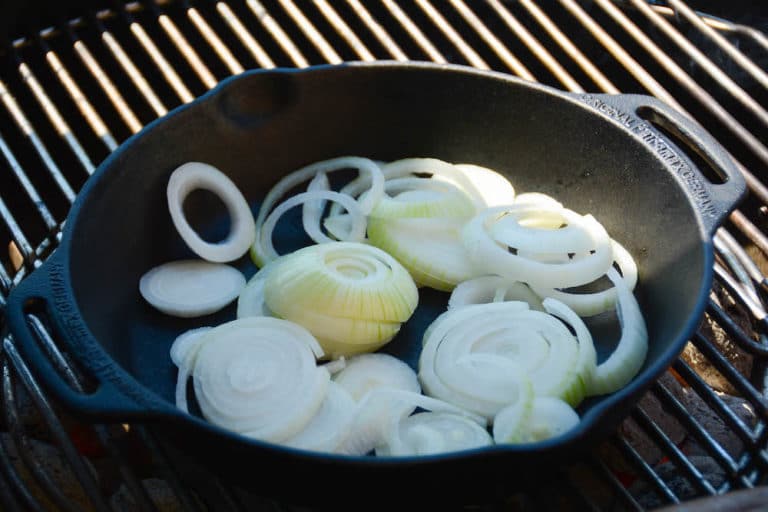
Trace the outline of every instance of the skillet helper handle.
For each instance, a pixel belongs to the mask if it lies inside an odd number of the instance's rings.
[[[52,395],[59,399],[64,406],[89,419],[101,421],[122,421],[157,418],[165,408],[162,402],[151,397],[140,397],[125,391],[129,387],[120,385],[128,376],[107,361],[107,357],[75,311],[74,300],[63,284],[63,268],[60,260],[60,251],[56,251],[44,264],[29,275],[12,291],[8,299],[6,314],[7,322],[23,360],[29,367],[32,373]],[[84,376],[71,366],[53,341],[54,339],[77,359],[81,356],[106,362],[96,366],[98,375]],[[48,329],[40,322],[34,321],[33,317],[48,320]],[[95,385],[86,385],[86,381],[95,381]]]
[[[696,121],[667,104],[651,96],[630,94],[609,95],[605,94],[580,94],[582,100],[623,124],[639,137],[665,161],[684,186],[691,201],[698,211],[708,233],[712,235],[746,194],[746,182],[734,159],[720,143],[700,125]]]

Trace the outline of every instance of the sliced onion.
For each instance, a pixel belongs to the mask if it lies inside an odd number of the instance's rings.
[[[154,307],[165,314],[185,318],[203,316],[220,310],[237,298],[246,283],[244,277],[240,271],[229,265],[198,260],[180,260],[163,264],[153,268],[142,276],[139,283],[139,290],[144,299]]]
[[[532,373],[538,393],[555,393],[569,385],[571,379],[569,365],[576,355],[575,341],[569,341],[560,330],[568,331],[556,319],[542,320],[549,315],[528,310],[527,304],[518,301],[468,306],[445,312],[433,322],[425,333],[424,343],[419,361],[419,378],[425,393],[491,419],[502,407],[525,399]],[[554,342],[559,350],[550,349],[549,341]],[[559,331],[555,337],[550,331]],[[546,337],[538,332],[543,329]]]
[[[415,371],[404,362],[391,355],[383,353],[358,354],[348,360],[346,366],[333,377],[334,381],[348,391],[355,400],[359,400],[371,390],[383,387],[387,388],[400,389],[417,393],[422,391]]]
[[[331,381],[321,407],[301,432],[280,444],[296,448],[329,453],[336,451],[341,442],[348,436],[357,410],[357,403],[343,387]]]
[[[330,377],[327,371],[316,364],[316,357],[322,356],[322,349],[309,332],[297,325],[280,319],[265,317],[250,317],[225,323],[204,334],[192,364],[195,395],[203,415],[208,421],[244,435],[271,442],[282,442],[295,436],[305,428],[318,411],[325,397]]]
[[[541,299],[531,289],[527,284],[500,276],[490,275],[473,278],[462,282],[456,286],[449,297],[448,306],[449,310],[472,304],[480,304],[505,301],[519,301],[526,302],[532,310],[544,311]]]
[[[213,327],[203,327],[189,330],[177,336],[170,349],[170,356],[172,361],[178,368],[177,382],[175,392],[175,402],[178,408],[185,412],[188,412],[187,397],[187,381],[191,375],[192,363],[205,333],[211,330]]]
[[[270,262],[256,272],[246,284],[238,298],[237,311],[236,318],[242,318],[252,316],[274,316],[272,312],[266,304],[265,297],[265,285],[267,277],[279,262],[279,258]]]
[[[306,202],[315,202],[321,200],[335,201],[341,204],[347,209],[352,221],[352,228],[345,241],[359,242],[365,239],[366,223],[366,218],[363,214],[357,202],[348,196],[337,192],[316,190],[309,192],[304,192],[291,197],[277,206],[269,215],[260,227],[256,240],[251,248],[251,257],[258,266],[262,266],[279,257],[272,242],[273,232],[280,217],[290,209]],[[326,238],[316,242],[321,243],[332,240]]]
[[[277,315],[305,326],[318,338],[332,357],[374,350],[391,340],[399,330],[400,324],[410,318],[418,302],[418,290],[407,270],[391,256],[378,248],[363,244],[344,242],[336,242],[305,247],[282,257],[278,265],[266,278],[265,295],[267,307]]]
[[[515,198],[514,203],[518,205],[525,205],[551,207],[552,206],[560,208],[564,206],[553,197],[543,193],[537,192],[525,192],[527,193],[518,194]]]
[[[302,223],[305,231],[311,239],[317,243],[323,243],[333,241],[323,233],[320,227],[322,215],[325,208],[326,202],[321,199],[316,201],[308,201],[304,203],[302,211]],[[307,192],[323,191],[326,192],[331,190],[329,181],[325,173],[320,172],[311,180],[307,188]]]
[[[636,299],[616,270],[612,268],[607,273],[608,278],[612,281],[617,293],[617,302],[616,306],[618,318],[622,328],[621,335],[616,348],[606,360],[598,364],[589,390],[590,394],[605,394],[614,392],[628,384],[644,364],[648,348],[648,339],[647,328],[638,303]]]
[[[475,208],[469,196],[460,189],[451,183],[425,178],[396,178],[386,182],[385,187],[386,193],[371,212],[371,217],[390,219],[409,217],[427,218],[438,217],[452,217],[463,218],[471,216],[475,212]],[[361,197],[366,197],[367,193]]]
[[[473,164],[455,164],[454,168],[463,173],[467,179],[471,184],[471,189],[467,192],[473,197],[479,198],[478,206],[485,208],[512,204],[515,200],[515,191],[513,186],[507,177],[489,168]],[[438,174],[437,179],[442,179]]]
[[[570,292],[556,289],[535,286],[534,289],[539,296],[557,299],[567,305],[579,315],[584,317],[598,315],[615,307],[617,295],[614,287],[591,293]],[[629,289],[633,290],[637,282],[638,273],[636,264],[630,253],[619,243],[613,240],[611,242],[614,262],[621,271],[623,280]]]
[[[465,417],[481,426],[487,425],[484,418],[449,403],[419,393],[398,389],[382,387],[371,390],[360,400],[358,410],[349,435],[342,443],[339,448],[340,453],[355,455],[365,455],[384,443],[384,436],[393,423],[409,415],[418,408],[430,411],[452,413]]]
[[[470,258],[482,273],[500,275],[537,286],[559,288],[578,286],[593,281],[604,274],[612,260],[610,239],[602,226],[590,216],[585,216],[583,227],[591,238],[594,253],[582,258],[566,259],[548,257],[551,253],[538,253],[534,255],[512,254],[506,246],[493,238],[493,225],[505,216],[529,212],[538,207],[513,205],[483,210],[463,228],[463,240]],[[562,248],[553,247],[551,252],[567,255]]]
[[[255,240],[255,224],[253,215],[247,202],[238,188],[226,175],[211,165],[198,162],[189,162],[179,167],[172,173],[167,186],[167,198],[170,215],[178,232],[190,249],[203,259],[214,262],[228,262],[242,257]],[[231,231],[224,241],[216,243],[205,242],[189,224],[183,210],[183,203],[189,193],[197,189],[207,190],[217,195],[225,205],[231,219]]]
[[[451,291],[459,283],[476,275],[476,268],[469,259],[461,238],[461,230],[465,222],[464,219],[424,218],[408,218],[388,219],[370,218],[368,226],[369,243],[384,250],[396,258],[410,273],[419,286],[424,286],[443,291]]]
[[[344,156],[310,164],[285,176],[271,188],[261,205],[255,221],[256,240],[251,247],[251,257],[259,267],[277,256],[271,243],[271,233],[275,226],[265,227],[268,217],[280,199],[292,189],[305,182],[313,179],[318,175],[350,168],[358,169],[362,175],[368,177],[367,186],[363,189],[368,191],[366,198],[356,202],[355,206],[350,206],[349,194],[340,194],[327,190],[321,190],[325,187],[322,182],[316,183],[309,195],[287,207],[282,207],[284,211],[277,215],[273,222],[286,210],[306,201],[315,206],[324,200],[341,202],[341,206],[353,215],[356,227],[362,218],[368,215],[384,194],[384,177],[378,165],[370,159],[352,156]],[[344,240],[362,239],[359,233],[355,232]],[[315,230],[312,234],[317,235]]]
[[[384,439],[384,443],[376,447],[376,456],[404,456],[427,455],[473,449],[493,444],[493,439],[485,428],[463,416],[451,413],[437,412],[423,412],[396,420]]]
[[[562,400],[551,397],[536,397],[533,401],[530,412],[527,416],[522,429],[521,435],[512,442],[519,443],[533,443],[557,437],[567,432],[578,425],[581,420],[572,407]],[[511,442],[507,439],[496,438],[496,443]]]

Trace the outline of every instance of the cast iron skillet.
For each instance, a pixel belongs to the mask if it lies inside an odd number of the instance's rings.
[[[198,100],[147,126],[110,156],[85,185],[69,215],[60,248],[10,295],[7,318],[27,361],[53,394],[72,410],[97,421],[145,421],[220,474],[266,495],[307,503],[338,502],[346,490],[367,491],[377,504],[404,496],[481,501],[498,490],[509,491],[527,475],[543,474],[589,447],[616,427],[645,389],[671,364],[700,320],[711,284],[712,233],[745,192],[744,180],[722,148],[707,133],[660,102],[645,96],[574,95],[500,74],[455,66],[382,62],[292,70],[252,71],[227,80]],[[231,176],[257,211],[259,200],[281,175],[311,162],[342,155],[358,155],[386,161],[416,155],[484,165],[508,175],[518,191],[548,192],[576,211],[592,213],[636,257],[641,271],[637,295],[649,327],[650,347],[643,369],[626,388],[609,396],[588,399],[579,409],[581,425],[561,438],[525,446],[503,446],[431,457],[390,459],[331,456],[298,451],[243,438],[176,409],[172,401],[176,374],[167,351],[176,335],[192,327],[215,324],[234,318],[234,307],[200,320],[180,320],[157,313],[142,300],[137,289],[140,275],[161,262],[192,256],[170,223],[165,196],[167,179],[176,166],[189,161],[209,162]],[[28,311],[43,316],[70,357],[94,380],[92,391],[73,391],[51,363],[25,318]],[[415,366],[423,330],[446,306],[447,295],[424,289],[416,315],[386,349]],[[203,194],[190,198],[185,209],[207,238],[224,237],[229,225],[220,203]],[[600,357],[606,357],[618,335],[611,322],[599,318],[592,322]],[[299,217],[279,228],[278,248],[301,245]],[[249,277],[256,270],[246,256],[235,264]]]

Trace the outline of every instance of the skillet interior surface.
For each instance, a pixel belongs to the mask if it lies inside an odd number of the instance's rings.
[[[322,68],[301,72],[260,72],[229,80],[214,93],[152,125],[116,152],[99,171],[71,223],[69,270],[77,303],[89,330],[118,365],[134,376],[140,384],[172,403],[177,372],[167,353],[175,336],[188,329],[234,319],[234,305],[214,315],[197,319],[176,319],[157,312],[139,297],[138,282],[142,274],[159,263],[193,256],[174,229],[168,213],[165,192],[170,172],[187,161],[199,161],[215,165],[233,179],[257,213],[260,199],[281,176],[311,162],[343,155],[357,155],[385,161],[417,156],[485,165],[507,175],[518,192],[537,191],[551,194],[575,211],[593,214],[637,259],[640,275],[636,293],[648,324],[650,345],[643,373],[685,336],[698,299],[707,289],[707,238],[685,193],[656,155],[638,139],[576,99],[530,84],[464,72],[448,72],[435,68],[354,67]],[[422,289],[418,311],[386,349],[416,367],[423,329],[446,307],[447,294]],[[223,238],[229,222],[219,202],[199,193],[188,200],[184,210],[206,239]],[[600,358],[614,347],[619,334],[613,314],[590,320]],[[283,220],[275,237],[278,250],[305,244],[297,211]],[[257,270],[247,255],[233,263],[249,277]],[[603,399],[593,397],[578,409],[583,414]]]

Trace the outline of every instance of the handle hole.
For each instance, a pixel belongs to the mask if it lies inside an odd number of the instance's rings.
[[[49,304],[43,298],[31,298],[24,305],[24,315],[29,329],[39,346],[48,358],[61,379],[68,384],[71,389],[79,393],[88,394],[94,393],[98,387],[97,380],[87,371],[70,355],[69,350],[63,342],[64,336],[56,322],[51,321],[52,316],[49,310]]]
[[[672,142],[694,165],[705,179],[714,185],[722,185],[728,181],[728,176],[709,155],[705,149],[680,128],[678,124],[659,111],[649,106],[643,106],[636,109],[636,114],[650,124]]]

